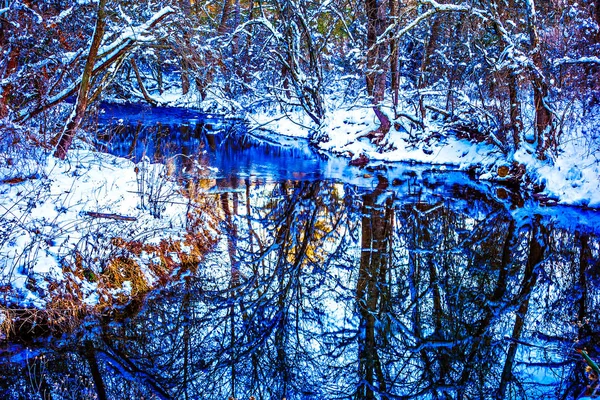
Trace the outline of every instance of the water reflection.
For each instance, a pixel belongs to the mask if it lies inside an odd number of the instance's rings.
[[[584,218],[572,225],[566,216],[557,219],[553,213],[514,211],[487,192],[452,184],[432,196],[408,196],[410,181],[394,187],[385,176],[378,176],[369,189],[332,181],[284,180],[273,184],[249,177],[221,180],[213,196],[220,206],[222,235],[218,250],[201,265],[198,274],[151,295],[140,314],[109,322],[90,322],[74,336],[60,339],[25,358],[23,349],[9,348],[22,361],[2,364],[1,385],[5,398],[55,397],[225,399],[231,396],[240,399],[365,399],[577,398],[585,387],[584,365],[573,349],[585,347],[598,359],[598,315],[600,267],[598,230],[593,222],[586,226]]]
[[[227,179],[234,177],[256,176],[281,179],[322,179],[326,163],[308,148],[306,143],[290,139],[286,141],[271,141],[269,135],[260,138],[248,134],[244,125],[220,118],[207,116],[183,109],[160,108],[147,110],[142,107],[127,106],[122,110],[107,105],[106,113],[98,120],[101,127],[97,140],[100,148],[114,155],[130,158],[137,162],[146,157],[155,162],[172,162],[179,172],[187,173],[197,164],[209,166],[217,172],[215,176]]]

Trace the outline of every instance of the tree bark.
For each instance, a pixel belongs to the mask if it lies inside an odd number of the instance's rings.
[[[510,112],[510,120],[512,135],[514,150],[518,150],[520,145],[520,136],[523,129],[523,124],[521,114],[521,106],[520,101],[518,97],[518,80],[515,71],[510,71],[509,76],[509,90]]]
[[[227,23],[229,20],[233,11],[233,7],[234,3],[233,0],[223,0],[223,5],[221,18],[217,31],[218,34],[223,34],[227,32],[228,30]]]
[[[386,74],[388,65],[385,61],[387,51],[387,47],[383,44],[377,44],[378,40],[385,30],[387,18],[386,13],[387,9],[385,0],[365,0],[365,10],[367,17],[367,59],[366,84],[368,95],[372,98],[373,109],[380,123],[380,127],[367,135],[376,143],[380,143],[389,131],[391,126],[389,119],[381,110],[380,105],[384,98],[386,86]]]
[[[553,126],[553,114],[546,101],[549,93],[549,89],[543,74],[543,62],[538,31],[537,30],[537,21],[534,0],[526,0],[528,20],[528,30],[531,46],[532,60],[535,68],[531,71],[532,78],[531,81],[533,87],[535,116],[535,133],[537,145],[537,156],[541,159],[545,159],[545,151],[556,145],[555,134]]]
[[[435,15],[428,40],[425,48],[421,66],[418,87],[419,91],[423,90],[428,85],[427,72],[430,63],[430,59],[433,54],[437,42],[441,27],[441,15]],[[423,95],[419,92],[419,107],[422,120],[424,121],[426,116],[426,112]]]
[[[0,95],[0,120],[8,115],[10,95],[13,89],[13,85],[11,83],[7,83],[3,88],[0,87],[1,90]],[[20,52],[18,47],[12,47],[8,53],[8,60],[6,65],[6,69],[5,76],[10,77],[16,70],[18,66],[18,61]],[[0,28],[2,28],[1,24]]]
[[[390,40],[390,60],[391,82],[392,103],[393,103],[395,115],[397,113],[398,100],[399,96],[399,39],[393,38],[394,32],[391,32],[392,37]],[[390,16],[394,21],[398,18],[399,12],[399,5],[398,0],[389,0]],[[394,116],[397,118],[397,115]]]
[[[88,104],[88,99],[93,72],[96,59],[104,34],[106,19],[106,6],[107,0],[99,0],[95,29],[82,77],[76,104],[75,108],[68,121],[61,136],[54,154],[54,156],[60,159],[64,159],[71,145],[73,139],[83,120]]]

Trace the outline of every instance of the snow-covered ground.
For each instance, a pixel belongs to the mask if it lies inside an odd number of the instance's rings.
[[[182,195],[180,186],[169,177],[169,167],[144,161],[136,164],[128,160],[90,150],[70,150],[67,160],[61,161],[48,154],[40,156],[37,162],[28,162],[30,171],[22,178],[10,177],[15,168],[4,167],[0,172],[3,179],[0,185],[0,229],[2,240],[0,244],[0,284],[11,299],[6,299],[8,304],[41,308],[69,293],[78,293],[81,301],[89,306],[114,300],[107,298],[130,294],[135,288],[130,272],[123,271],[117,287],[100,275],[107,269],[106,263],[121,257],[130,258],[139,265],[140,277],[150,289],[162,277],[152,265],[167,261],[165,255],[144,246],[140,252],[119,244],[127,242],[158,246],[162,240],[177,244],[166,257],[176,262],[190,249],[186,237],[190,211],[190,200]]]
[[[378,128],[378,121],[371,107],[365,104],[363,107],[342,107],[330,111],[321,127],[311,126],[310,120],[299,113],[263,112],[251,112],[246,116],[252,129],[266,129],[282,135],[308,138],[316,131],[320,139],[317,144],[318,148],[327,153],[337,154],[353,159],[363,156],[370,161],[402,162],[437,165],[450,170],[475,170],[479,179],[502,181],[497,169],[504,166],[510,168],[515,162],[526,167],[526,181],[530,187],[536,186],[543,188],[539,196],[553,200],[560,204],[600,208],[600,140],[594,136],[595,127],[600,126],[600,116],[592,115],[575,122],[571,129],[563,131],[559,148],[554,153],[554,158],[542,161],[536,158],[534,146],[524,141],[520,149],[512,154],[504,155],[497,146],[486,142],[477,143],[445,133],[441,125],[430,124],[416,141],[411,135],[408,119],[398,119],[382,144],[376,145],[365,135]]]

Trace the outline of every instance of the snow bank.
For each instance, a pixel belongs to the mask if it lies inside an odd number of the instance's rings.
[[[267,129],[282,135],[297,137],[318,137],[317,147],[327,153],[339,155],[352,159],[363,157],[371,162],[399,162],[425,164],[437,167],[441,170],[476,171],[480,180],[502,180],[498,173],[498,168],[516,163],[524,165],[528,184],[542,189],[540,196],[553,200],[560,204],[600,208],[600,146],[599,141],[590,135],[598,124],[594,118],[576,122],[572,131],[564,131],[555,159],[541,161],[536,158],[534,148],[525,141],[518,152],[505,156],[498,147],[487,142],[477,143],[464,139],[459,139],[453,134],[446,133],[441,125],[433,121],[420,133],[411,127],[410,119],[402,117],[395,121],[384,142],[379,145],[374,145],[367,135],[378,127],[379,123],[370,106],[366,103],[363,107],[340,108],[330,111],[321,127],[311,126],[309,120],[300,116],[301,112],[290,113],[262,112],[251,113],[248,118],[251,129]],[[388,108],[388,115],[392,114]]]
[[[186,220],[190,202],[183,196],[177,183],[168,176],[168,168],[164,165],[150,164],[147,160],[137,164],[125,159],[86,150],[71,150],[64,162],[47,155],[38,166],[37,173],[22,179],[6,179],[0,183],[0,273],[2,289],[15,297],[10,301],[26,307],[43,308],[51,298],[53,289],[70,280],[81,292],[81,302],[91,306],[96,305],[107,292],[98,292],[100,282],[97,278],[110,258],[125,252],[112,244],[116,238],[143,243],[159,243],[161,239],[184,239],[186,232]],[[140,250],[137,259],[146,280],[151,287],[158,278],[149,268],[152,256]],[[131,293],[131,283],[126,282],[114,292]],[[0,176],[12,176],[9,167],[0,170]],[[78,264],[82,271],[76,272],[73,264]]]

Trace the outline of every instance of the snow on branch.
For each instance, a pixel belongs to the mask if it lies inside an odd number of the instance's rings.
[[[231,35],[233,36],[238,33],[242,32],[249,33],[244,29],[248,26],[253,25],[261,25],[265,27],[277,40],[281,40],[284,38],[271,23],[271,22],[264,17],[255,18],[244,23],[238,26],[235,32]]]
[[[96,75],[107,68],[129,51],[140,43],[145,43],[153,41],[155,36],[149,31],[165,18],[175,12],[172,8],[167,6],[159,11],[145,23],[134,27],[129,27],[116,39],[109,44],[102,46],[99,50],[97,59],[95,63],[92,75]],[[57,94],[49,98],[40,106],[33,110],[24,109],[19,111],[17,119],[22,121],[26,120],[59,103],[68,97],[76,93],[81,83],[81,76],[77,80],[69,85]]]
[[[127,27],[119,37],[111,43],[100,48],[98,53],[100,58],[104,57],[108,53],[112,53],[116,49],[123,46],[123,44],[129,44],[135,42],[150,42],[154,40],[154,36],[150,30],[152,28],[167,16],[175,12],[171,7],[167,6],[159,11],[149,20],[145,23],[139,26]]]
[[[439,13],[449,13],[453,12],[460,13],[469,13],[477,16],[483,20],[487,20],[490,18],[485,11],[464,5],[448,4],[441,4],[433,0],[421,0],[420,4],[432,6],[432,7],[422,14],[418,15],[414,20],[400,30],[396,31],[398,27],[398,22],[397,20],[390,24],[384,32],[380,36],[375,46],[383,44],[391,40],[398,40],[420,24],[422,22]]]
[[[564,57],[556,60],[554,60],[553,65],[556,66],[566,65],[583,64],[600,64],[600,58],[595,56],[591,56],[593,57],[583,57],[576,59],[572,59],[568,57]]]

